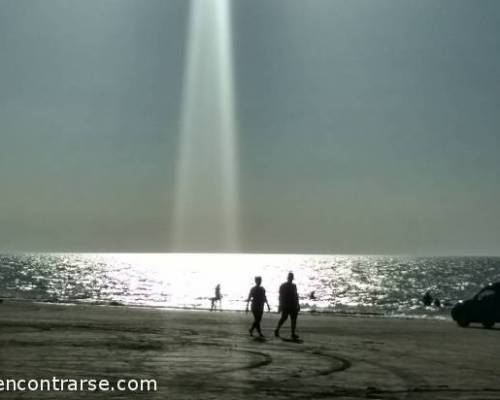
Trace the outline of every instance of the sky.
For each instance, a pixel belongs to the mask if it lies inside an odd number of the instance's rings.
[[[500,3],[496,0],[311,0],[232,0],[231,9],[236,134],[238,145],[238,181],[241,242],[231,251],[285,253],[464,255],[500,255],[500,112]],[[115,252],[222,251],[208,234],[206,243],[187,241],[177,248],[171,243],[181,125],[183,86],[186,70],[190,2],[183,0],[0,0],[0,251],[106,251]]]

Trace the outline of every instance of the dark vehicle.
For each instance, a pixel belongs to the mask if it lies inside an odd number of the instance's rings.
[[[466,327],[473,322],[481,323],[486,328],[492,328],[496,322],[500,322],[500,282],[488,285],[484,288],[471,299],[463,301],[460,301],[452,308],[451,313],[452,318],[456,321],[459,326]]]

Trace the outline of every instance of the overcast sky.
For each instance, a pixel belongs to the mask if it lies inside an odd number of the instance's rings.
[[[232,5],[235,86],[239,147],[242,251],[304,253],[500,254],[500,2],[496,0],[272,0],[233,0]],[[189,11],[188,0],[0,0],[0,250],[91,251],[171,251],[170,242]],[[190,250],[219,251],[209,246]]]

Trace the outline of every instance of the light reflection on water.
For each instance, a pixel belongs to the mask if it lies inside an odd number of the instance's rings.
[[[447,310],[441,312],[420,306],[420,298],[427,289],[450,306],[457,300],[471,295],[486,283],[500,280],[500,258],[472,257],[453,257],[423,258],[379,256],[252,255],[244,254],[24,254],[24,255],[0,255],[0,296],[62,302],[117,303],[166,307],[208,308],[216,284],[221,283],[224,309],[244,310],[246,297],[256,275],[261,275],[272,307],[277,308],[278,289],[289,271],[294,271],[303,309],[328,310],[365,313],[445,315]],[[309,295],[314,291],[316,300],[310,300]]]

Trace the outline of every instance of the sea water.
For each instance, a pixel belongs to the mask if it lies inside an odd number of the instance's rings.
[[[115,304],[193,309],[208,309],[217,284],[221,285],[223,310],[243,310],[255,276],[261,276],[271,308],[277,309],[279,285],[284,282],[289,271],[294,271],[303,312],[329,312],[395,316],[426,316],[445,318],[449,313],[449,309],[457,300],[470,297],[488,282],[500,281],[500,257],[430,257],[329,255],[197,254],[62,254],[35,253],[31,254],[0,254],[0,297],[70,303]],[[440,300],[442,307],[425,307],[420,300],[426,291]]]

